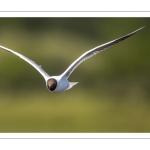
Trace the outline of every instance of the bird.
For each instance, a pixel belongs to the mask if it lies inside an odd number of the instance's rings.
[[[63,73],[57,76],[51,76],[43,70],[41,66],[35,63],[34,61],[23,55],[10,49],[0,45],[0,47],[1,49],[14,54],[15,55],[16,55],[31,65],[44,77],[46,84],[47,89],[51,92],[58,93],[64,93],[65,91],[70,89],[78,83],[79,82],[69,82],[68,79],[71,74],[81,63],[95,55],[99,53],[122,41],[128,38],[136,33],[145,27],[145,26],[142,27],[126,35],[111,41],[104,44],[98,46],[92,49],[87,51],[84,53],[73,62]]]

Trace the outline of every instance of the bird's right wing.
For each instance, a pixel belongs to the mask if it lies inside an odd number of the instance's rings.
[[[23,56],[23,55],[16,52],[12,50],[0,45],[0,48],[8,52],[10,52],[18,56],[22,59],[29,63],[31,65],[43,76],[46,81],[47,79],[47,78],[51,77],[42,69],[40,65],[38,65],[33,61],[25,56]]]
[[[63,77],[68,78],[69,78],[69,77],[71,74],[76,68],[77,67],[84,61],[88,59],[102,51],[103,51],[112,46],[120,42],[133,35],[145,27],[142,27],[126,35],[119,38],[106,43],[96,47],[88,51],[83,54],[70,65],[62,75]]]

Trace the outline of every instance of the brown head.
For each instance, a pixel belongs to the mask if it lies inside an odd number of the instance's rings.
[[[57,86],[57,82],[56,79],[52,78],[48,80],[47,83],[47,87],[50,91],[54,91],[55,90]]]

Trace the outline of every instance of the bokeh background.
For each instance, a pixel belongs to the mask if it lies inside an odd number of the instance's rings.
[[[150,48],[150,18],[0,18],[0,45],[10,48],[32,59],[51,75],[59,75],[77,58],[86,51],[97,46],[122,36],[146,25],[146,27],[133,36],[101,53],[82,63],[73,73],[68,80],[74,82],[80,82],[76,86],[62,94],[56,94],[52,93],[47,90],[42,76],[31,66],[16,56],[0,49],[0,132],[88,132],[150,132]]]

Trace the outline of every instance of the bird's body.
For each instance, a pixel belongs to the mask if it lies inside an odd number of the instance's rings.
[[[63,93],[69,86],[69,81],[65,78],[64,78],[61,76],[53,76],[49,78],[46,83],[47,84],[47,88],[51,91],[54,91],[56,93]],[[53,85],[52,87],[50,86]]]
[[[49,91],[57,93],[62,93],[71,88],[79,82],[69,82],[68,79],[71,74],[76,68],[77,67],[84,61],[88,59],[102,51],[110,47],[111,46],[120,42],[136,33],[144,27],[143,27],[122,37],[109,42],[102,45],[96,47],[88,51],[83,54],[70,65],[61,75],[57,76],[51,76],[45,72],[42,68],[33,61],[25,56],[5,47],[1,46],[0,47],[0,48],[4,50],[12,53],[18,56],[22,59],[24,60],[34,67],[44,78],[46,82],[46,87],[47,87]]]

